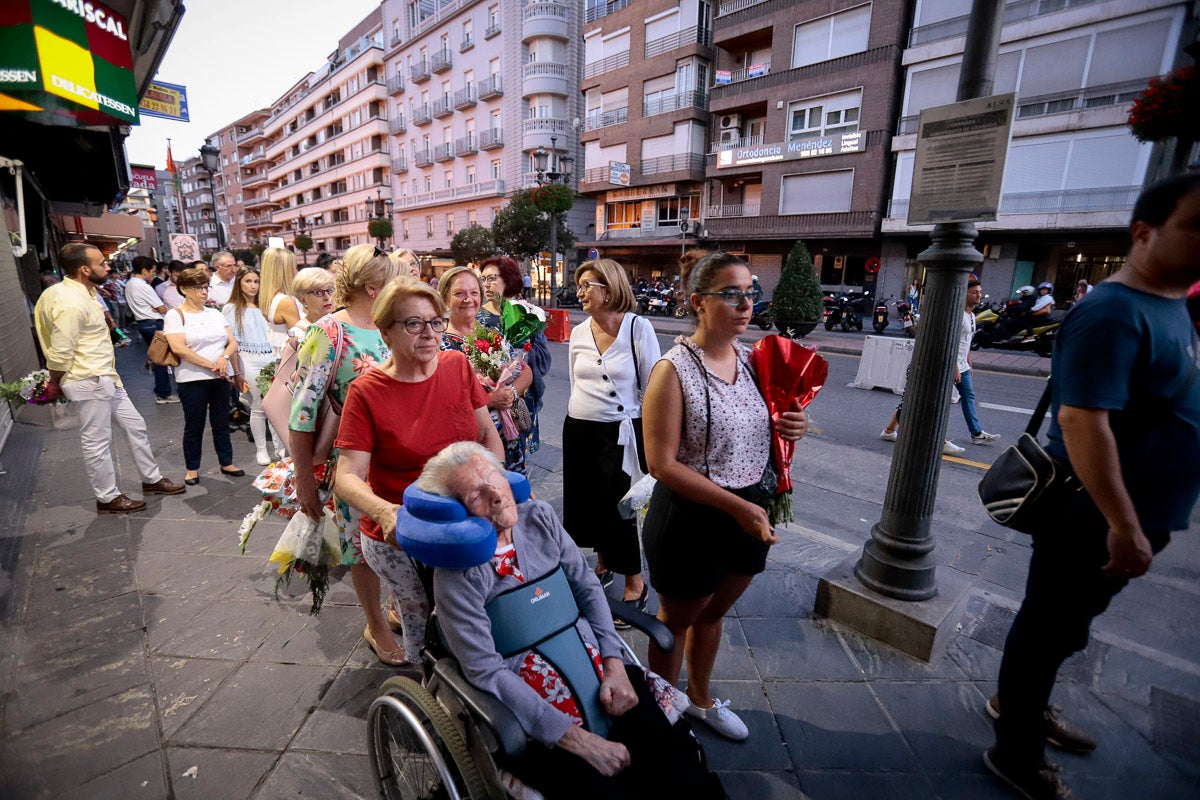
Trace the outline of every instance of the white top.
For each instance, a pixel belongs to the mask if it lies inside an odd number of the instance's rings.
[[[576,419],[601,422],[609,422],[641,416],[639,389],[637,385],[632,353],[636,350],[643,392],[653,367],[660,357],[660,348],[652,325],[631,312],[623,316],[617,337],[604,354],[600,354],[593,334],[591,320],[574,327],[570,335],[568,359],[570,390],[567,414]],[[636,344],[631,348],[631,328]]]
[[[164,304],[162,299],[151,285],[143,279],[135,276],[128,281],[126,288],[126,300],[136,320],[163,320],[163,315],[154,309]]]
[[[238,352],[261,355],[268,355],[273,354],[273,349],[269,340],[266,320],[259,308],[255,307],[248,307],[243,310],[240,329],[238,322],[236,306],[228,302],[222,309],[222,314],[238,342]]]
[[[167,281],[154,288],[163,302],[169,310],[183,304],[184,298],[172,281]]]
[[[222,306],[229,302],[236,277],[232,278],[228,281],[222,281],[216,273],[210,277],[208,301],[217,305]]]
[[[214,362],[224,353],[228,339],[228,328],[225,318],[221,313],[211,308],[206,308],[198,313],[185,312],[181,309],[169,311],[164,320],[164,334],[184,333],[186,346],[201,357]],[[174,368],[177,383],[215,379],[215,373],[187,361],[181,361],[180,365]]]
[[[277,358],[288,340],[289,330],[287,323],[274,323],[279,305],[284,298],[291,297],[283,292],[279,292],[271,299],[265,319],[268,339]],[[296,304],[297,309],[304,308],[295,298],[291,298]]]
[[[962,323],[960,327],[959,345],[957,356],[956,368],[960,373],[970,370],[971,366],[968,359],[970,351],[970,345],[976,330],[976,322],[974,314],[969,311],[964,311],[962,317]]]
[[[1038,311],[1048,306],[1052,306],[1054,303],[1054,299],[1051,293],[1043,296],[1039,296],[1035,301],[1031,309],[1031,313]]]

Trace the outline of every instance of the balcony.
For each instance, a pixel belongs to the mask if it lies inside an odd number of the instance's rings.
[[[402,38],[400,34],[396,33],[390,38],[389,43],[389,48],[394,49],[398,47],[402,42]]]
[[[535,2],[527,3],[522,11],[523,20],[522,31],[524,43],[543,36],[567,41],[570,37],[570,10],[567,5],[559,2]]]
[[[266,170],[255,170],[250,172],[243,172],[240,176],[240,184],[243,189],[250,189],[270,182]]]
[[[621,108],[602,111],[591,112],[586,116],[583,127],[583,131],[595,130],[620,124],[627,122],[628,118],[628,110],[626,106]]]
[[[279,202],[264,194],[260,196],[245,198],[243,201],[243,205],[246,210],[253,208],[266,208],[280,205]]]
[[[431,108],[432,114],[435,118],[445,118],[453,115],[454,110],[451,104],[451,100],[449,96],[444,96],[433,101]]]
[[[430,67],[432,72],[440,74],[452,68],[452,56],[449,48],[445,48],[434,53],[430,60]]]
[[[680,171],[699,172],[704,173],[704,155],[697,153],[681,153],[667,156],[646,159],[642,161],[640,174],[644,176],[649,175]]]
[[[492,128],[494,129],[485,130],[479,134],[479,148],[483,150],[490,150],[499,148],[503,146],[503,131],[499,128]]]
[[[393,135],[404,134],[407,129],[403,112],[395,112],[389,120],[389,133]]]
[[[452,142],[436,145],[433,149],[433,160],[437,162],[443,162],[451,160],[455,157],[455,148]]]
[[[618,69],[628,66],[629,62],[629,50],[619,52],[597,61],[585,64],[583,77],[586,79]]]
[[[734,84],[753,79],[763,77],[770,74],[771,66],[770,60],[752,65],[741,69],[730,71],[730,84]]]
[[[249,166],[268,161],[264,147],[259,147],[241,157],[238,163],[242,166]]]
[[[708,95],[702,90],[689,90],[667,94],[658,95],[652,98],[644,98],[643,105],[643,117],[672,112],[685,108],[694,107],[706,111],[708,107]]]
[[[429,124],[432,120],[431,110],[428,104],[412,107],[411,112],[412,121],[415,125],[420,126]]]
[[[468,184],[464,186],[446,188],[440,190],[402,197],[396,201],[395,207],[399,209],[409,209],[448,203],[475,197],[503,196],[505,192],[505,182],[501,180],[495,180],[482,183]]]
[[[650,58],[679,49],[685,46],[695,43],[705,46],[712,46],[712,29],[695,26],[691,26],[675,33],[645,43],[644,54],[645,58]]]
[[[433,162],[433,152],[428,148],[418,149],[414,151],[413,160],[416,167],[424,167],[431,166]]]
[[[742,136],[725,140],[712,141],[709,152],[714,154],[722,151],[760,145],[764,143],[764,135],[761,134],[752,136]]]
[[[494,74],[476,83],[477,95],[480,100],[486,100],[503,96],[502,81],[501,74]]]
[[[722,239],[730,238],[747,239],[794,239],[819,236],[843,238],[871,237],[876,235],[879,211],[850,211],[811,214],[754,216],[747,214],[742,216],[705,218],[704,223],[711,237]]]
[[[631,4],[631,0],[587,0],[585,15],[585,22],[589,23],[614,13],[627,7]]]
[[[388,80],[387,87],[389,95],[396,95],[403,94],[406,89],[406,83],[402,74],[398,73],[392,76]]]
[[[750,203],[746,204],[730,204],[713,206],[709,206],[705,215],[706,219],[717,218],[748,217],[756,217],[760,215],[761,207],[759,203]]]
[[[393,173],[406,173],[408,170],[408,166],[406,158],[402,155],[392,159],[391,166]]]
[[[539,147],[550,148],[556,145],[549,140],[552,136],[564,141],[567,133],[571,128],[567,120],[560,118],[530,118],[522,121],[523,142],[522,146],[527,149],[535,149]]]
[[[726,16],[766,2],[768,0],[730,0],[726,2],[719,3],[717,14],[718,17]]]
[[[477,152],[476,137],[472,134],[468,134],[456,140],[454,144],[454,151],[456,156],[463,156]]]
[[[531,62],[523,65],[522,72],[523,83],[522,90],[524,95],[545,94],[568,95],[567,80],[567,66],[561,63],[547,62]]]
[[[1017,0],[1006,4],[1003,16],[1004,25],[1094,4],[1105,0]],[[910,48],[936,41],[965,36],[970,15],[963,15],[910,29],[908,45]]]
[[[475,42],[471,36],[466,36],[460,43],[459,49],[460,53],[466,52],[475,46]]]
[[[429,80],[431,76],[428,63],[423,59],[414,63],[410,69],[410,80],[414,83],[419,84]]]
[[[497,22],[488,26],[485,30],[484,36],[485,40],[490,40],[501,33],[501,27],[498,20]]]
[[[255,125],[247,130],[236,134],[235,137],[236,144],[247,144],[257,139],[265,137],[264,130],[262,125]]]
[[[475,106],[477,101],[475,87],[469,85],[454,93],[453,108],[461,110]]]

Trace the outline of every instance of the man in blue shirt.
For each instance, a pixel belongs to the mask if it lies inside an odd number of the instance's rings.
[[[1134,207],[1130,230],[1132,246],[1124,266],[1072,310],[1056,338],[1048,452],[1073,470],[1087,494],[1054,511],[1042,531],[1035,533],[1025,597],[1006,640],[996,695],[988,703],[988,711],[996,720],[997,743],[984,754],[986,766],[1026,798],[1074,798],[1044,756],[1045,742],[1076,752],[1091,752],[1096,740],[1062,720],[1049,704],[1058,669],[1066,658],[1086,647],[1090,624],[1131,579],[1145,574],[1173,531],[1186,529],[1200,490],[1200,350],[1186,307],[1187,288],[1200,277],[1200,174],[1189,174],[1147,187]]]

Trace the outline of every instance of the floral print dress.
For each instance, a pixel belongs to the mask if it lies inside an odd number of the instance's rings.
[[[289,427],[297,431],[315,432],[317,428],[317,415],[327,392],[339,406],[345,401],[351,381],[388,358],[389,352],[378,329],[362,328],[337,320],[331,313],[308,327],[297,354],[299,382],[294,392]],[[335,495],[334,502],[344,565],[363,563],[359,529],[360,513]],[[341,327],[340,359],[335,347]],[[330,461],[337,458],[335,450]]]

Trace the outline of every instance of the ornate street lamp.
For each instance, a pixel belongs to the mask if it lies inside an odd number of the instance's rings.
[[[214,212],[214,220],[218,245],[218,250],[225,250],[225,242],[218,213],[215,189],[215,174],[220,168],[220,152],[211,142],[211,138],[206,138],[205,144],[199,148],[200,165],[210,176],[210,192],[212,196]]]
[[[559,184],[570,187],[570,167],[574,159],[569,156],[558,157],[556,143],[557,137],[551,135],[551,149],[549,153],[540,145],[533,153],[537,186]],[[551,255],[550,288],[552,302],[557,306],[557,231],[559,212],[553,209],[550,213],[550,249]]]
[[[390,198],[382,198],[381,190],[377,188],[375,199],[367,198],[364,203],[369,222],[368,227],[369,233],[377,238],[377,246],[381,249],[385,249],[385,240],[391,236],[392,230],[391,221],[393,202]]]

